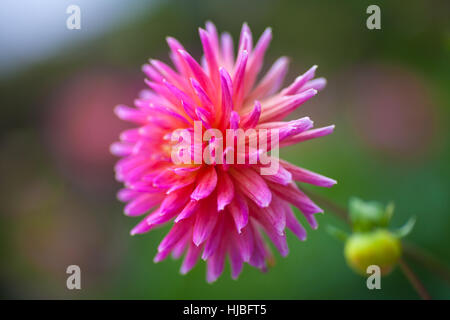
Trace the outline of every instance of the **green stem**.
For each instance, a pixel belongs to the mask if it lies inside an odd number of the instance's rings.
[[[404,253],[407,257],[417,262],[422,265],[426,268],[433,272],[434,272],[450,285],[450,272],[449,268],[440,261],[433,255],[425,250],[411,243],[403,241],[403,245]]]
[[[431,296],[430,295],[422,283],[416,275],[403,259],[400,259],[399,263],[400,267],[404,274],[411,284],[416,291],[423,300],[431,300]]]
[[[319,204],[323,207],[331,211],[332,212],[341,219],[345,221],[345,222],[349,224],[350,222],[348,217],[349,217],[348,211],[344,208],[328,199],[323,197],[308,190],[306,190],[302,188],[302,191],[315,202]]]

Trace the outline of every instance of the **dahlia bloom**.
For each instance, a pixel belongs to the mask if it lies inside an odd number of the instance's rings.
[[[288,253],[285,228],[289,229],[301,240],[306,240],[306,231],[294,214],[291,204],[298,208],[313,229],[318,227],[314,214],[324,212],[296,186],[295,181],[326,187],[334,185],[336,181],[281,160],[275,173],[268,175],[261,174],[262,163],[243,163],[208,161],[197,163],[174,163],[171,153],[175,144],[173,134],[178,129],[194,132],[194,123],[201,123],[201,132],[213,128],[222,132],[241,129],[278,130],[279,146],[286,146],[330,134],[335,126],[312,129],[314,123],[307,117],[291,121],[280,121],[326,86],[324,78],[314,79],[316,65],[297,78],[292,84],[280,90],[288,65],[287,57],[280,57],[261,79],[257,80],[263,65],[263,58],[271,39],[271,28],[266,29],[254,47],[250,29],[245,23],[242,29],[235,59],[232,39],[228,33],[218,34],[214,25],[208,21],[205,29],[199,29],[204,55],[200,65],[175,38],[167,37],[173,68],[158,60],[151,60],[143,68],[149,90],[144,90],[135,101],[135,108],[120,105],[114,110],[119,118],[135,123],[139,127],[122,132],[120,140],[111,146],[112,153],[121,157],[115,168],[117,180],[124,183],[125,188],[118,192],[118,199],[127,203],[124,210],[127,216],[147,215],[131,231],[132,235],[144,233],[169,222],[172,227],[159,246],[154,261],[159,262],[171,254],[176,258],[185,255],[180,271],[183,275],[193,268],[200,257],[207,262],[207,282],[213,282],[221,275],[227,255],[231,265],[232,278],[237,278],[245,262],[264,271],[273,257],[263,237],[264,232],[283,257]],[[217,149],[211,148],[219,139],[199,140],[201,155],[207,149],[215,159]],[[245,160],[254,151],[250,147],[245,150]],[[230,150],[226,148],[219,156],[225,157]],[[257,157],[262,156],[258,148]]]

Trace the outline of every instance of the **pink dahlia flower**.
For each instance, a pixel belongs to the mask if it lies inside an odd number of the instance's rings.
[[[314,79],[316,65],[297,78],[292,84],[280,90],[288,65],[288,58],[280,57],[261,79],[257,79],[263,65],[263,58],[271,39],[271,28],[266,29],[254,47],[250,29],[245,23],[242,29],[235,59],[232,38],[227,32],[219,36],[214,25],[208,22],[205,29],[199,29],[204,55],[200,65],[175,38],[167,38],[174,68],[156,59],[142,67],[150,90],[144,90],[135,102],[135,109],[120,104],[115,110],[118,118],[138,124],[137,128],[123,131],[119,141],[110,146],[112,153],[121,157],[115,168],[117,180],[124,183],[125,188],[119,191],[118,198],[127,203],[124,210],[127,216],[147,215],[131,231],[132,235],[144,233],[169,222],[172,227],[159,246],[154,261],[159,262],[171,254],[176,258],[185,255],[180,271],[184,274],[193,268],[200,257],[207,262],[207,282],[215,281],[222,273],[227,255],[230,261],[233,278],[237,278],[245,262],[264,271],[271,258],[271,252],[263,237],[264,232],[283,257],[288,253],[285,228],[289,229],[301,240],[306,240],[306,231],[293,213],[291,205],[297,207],[313,229],[318,228],[314,214],[324,212],[296,186],[295,181],[326,187],[334,185],[336,181],[281,160],[275,173],[261,175],[262,162],[244,163],[209,161],[201,159],[200,163],[175,163],[172,159],[175,142],[173,136],[178,128],[192,133],[199,122],[201,134],[211,128],[223,133],[223,140],[227,140],[225,130],[278,130],[279,146],[286,146],[330,134],[335,126],[313,129],[313,122],[307,117],[292,121],[280,121],[326,86],[324,78]],[[200,154],[209,153],[216,160],[218,149],[212,148],[220,139],[195,139],[190,140],[193,151],[200,143]],[[261,152],[247,147],[243,158],[248,160],[253,151],[260,160]],[[231,152],[228,147],[218,155],[224,158]],[[188,154],[191,158],[198,150]],[[250,138],[243,143],[249,145]]]

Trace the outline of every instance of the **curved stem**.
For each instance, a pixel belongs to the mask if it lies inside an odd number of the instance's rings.
[[[412,259],[419,263],[431,271],[434,272],[450,285],[450,272],[449,268],[440,261],[433,255],[422,248],[408,242],[403,241],[403,246],[405,255],[411,259]]]
[[[431,296],[430,295],[422,283],[412,270],[403,259],[400,259],[399,264],[401,268],[401,269],[413,287],[419,295],[423,300],[431,300]]]
[[[348,217],[349,217],[348,211],[344,208],[328,199],[323,197],[308,190],[306,190],[302,188],[302,191],[315,202],[326,208],[332,212],[337,216],[349,224],[350,222]]]

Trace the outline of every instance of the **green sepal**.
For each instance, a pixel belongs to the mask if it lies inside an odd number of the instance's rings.
[[[398,229],[394,231],[392,231],[393,234],[399,238],[402,238],[407,236],[412,231],[414,227],[416,222],[416,218],[415,217],[411,217],[403,226]]]
[[[393,214],[394,206],[391,202],[388,206],[384,207],[381,203],[373,201],[364,201],[356,197],[352,197],[349,202],[349,206],[350,220],[352,225],[353,231],[358,232],[366,232],[371,231],[377,228],[386,228],[388,225]]]
[[[344,231],[336,227],[331,225],[327,225],[326,230],[329,234],[337,239],[342,241],[344,242],[348,239],[349,235]]]

